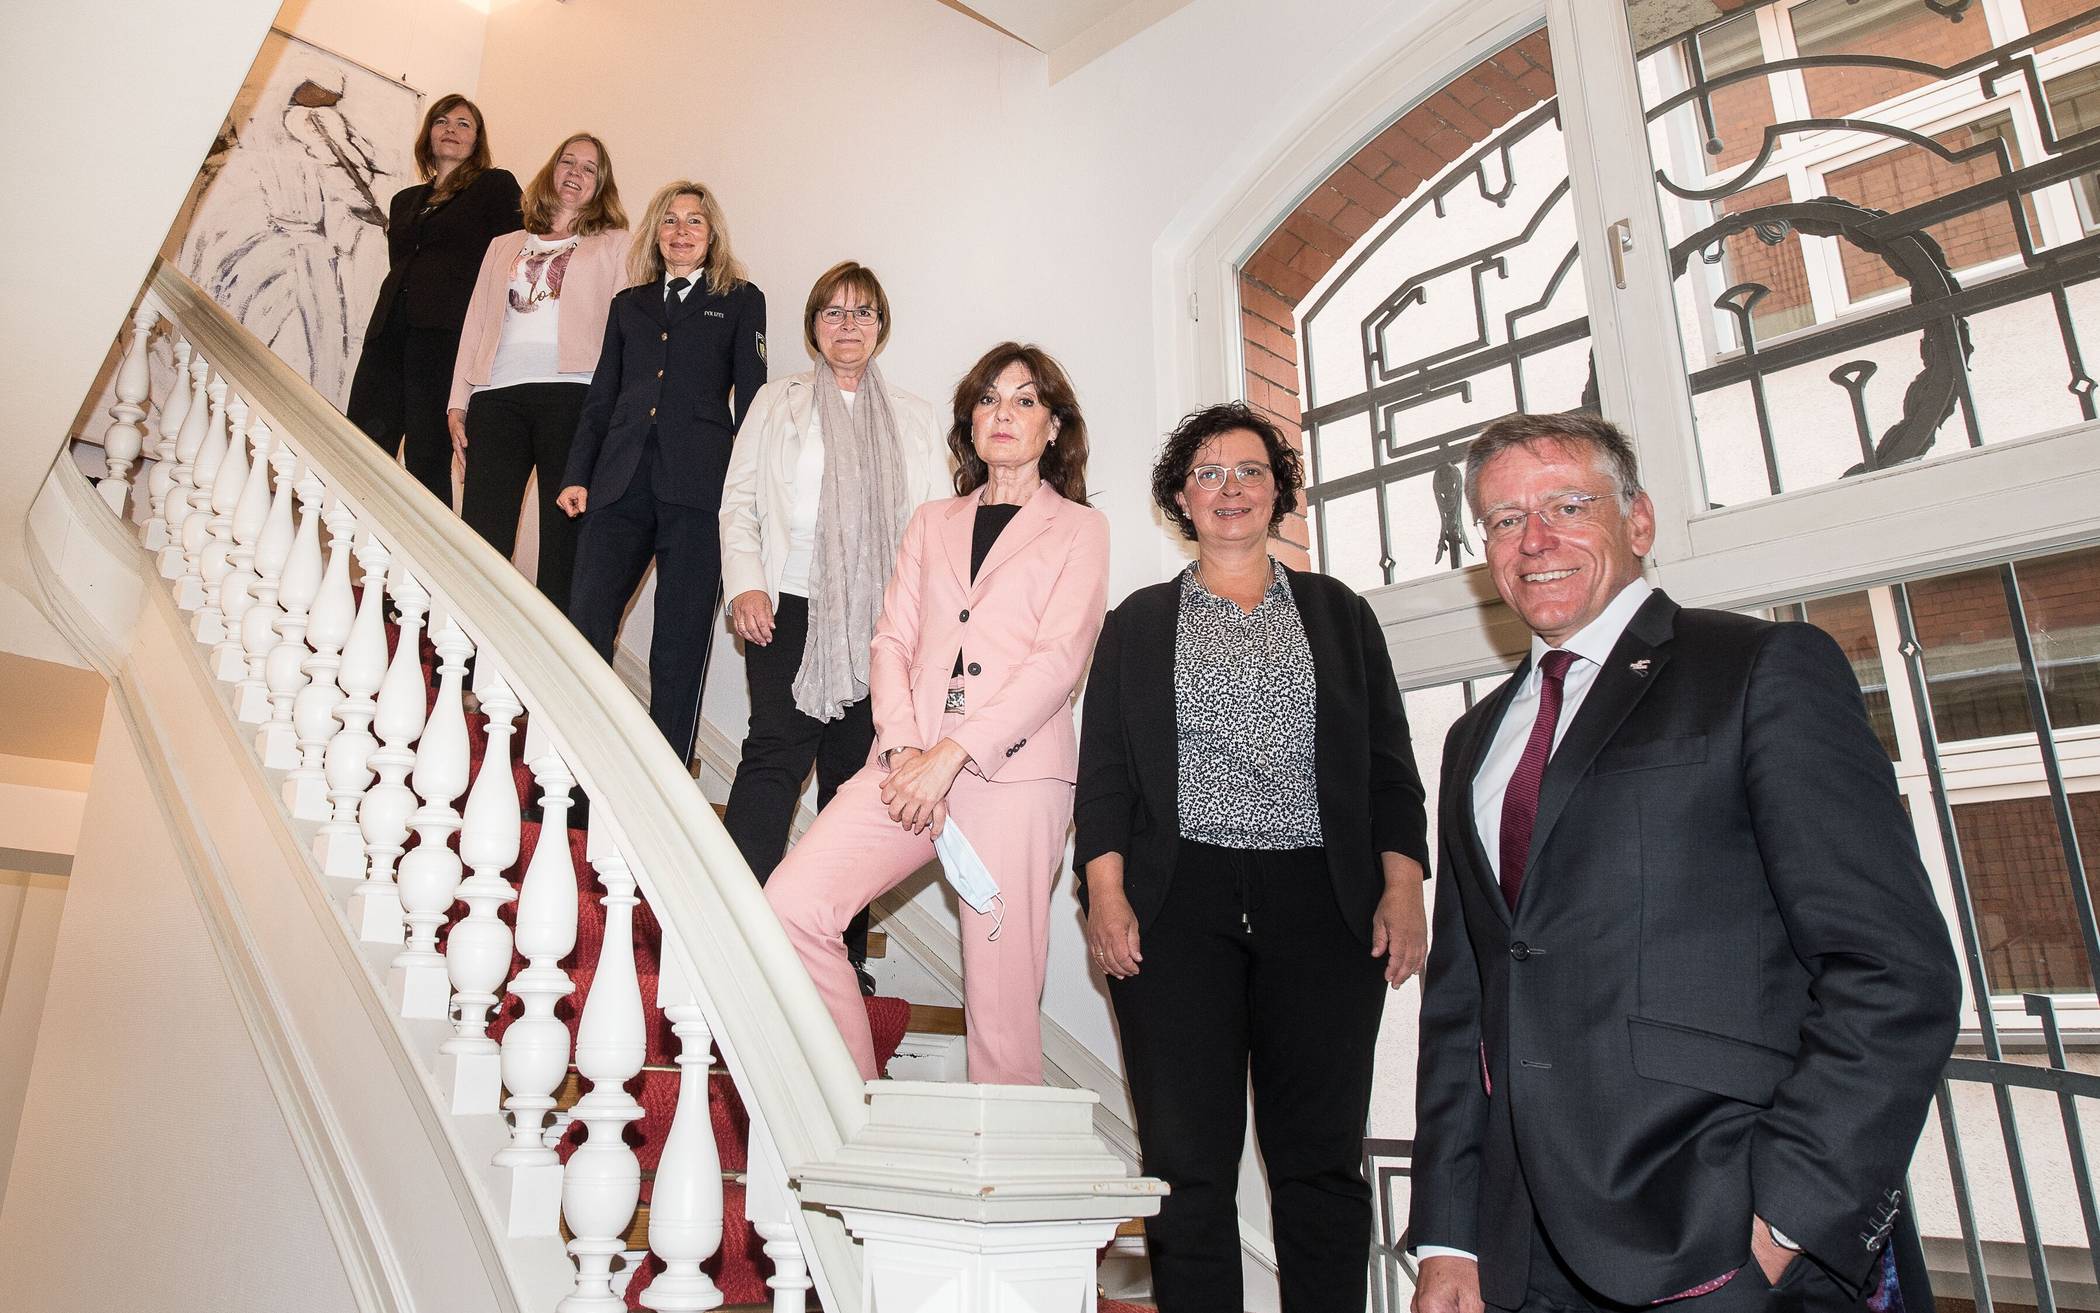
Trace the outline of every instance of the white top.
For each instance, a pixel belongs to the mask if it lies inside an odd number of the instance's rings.
[[[589,384],[593,371],[563,373],[559,367],[560,298],[565,275],[579,238],[551,239],[528,233],[511,271],[505,312],[488,384],[474,387],[475,392],[529,383],[562,382]]]
[[[787,528],[787,553],[779,590],[807,598],[809,594],[809,579],[825,464],[825,448],[820,410],[813,406],[808,429],[800,436],[792,483],[789,489],[791,510]],[[842,391],[841,395],[850,413],[858,393]]]
[[[667,268],[663,278],[663,286],[666,298],[671,295],[670,284],[677,277],[687,278],[687,286],[676,293],[681,305],[695,287],[702,285],[707,277],[703,266],[686,275],[674,275]]]
[[[1500,822],[1505,794],[1536,720],[1543,681],[1542,658],[1552,647],[1535,634],[1531,646],[1531,664],[1523,682],[1513,693],[1472,783],[1474,823],[1494,877],[1500,878]],[[1561,712],[1555,728],[1554,748],[1565,738],[1597,676],[1631,619],[1655,590],[1644,578],[1637,577],[1622,590],[1595,619],[1561,646],[1578,658],[1564,674]],[[1433,1257],[1476,1258],[1471,1252],[1445,1246],[1419,1245],[1414,1252],[1418,1261]]]

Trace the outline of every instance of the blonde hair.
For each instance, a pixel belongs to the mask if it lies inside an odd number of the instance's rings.
[[[601,140],[591,133],[579,131],[564,139],[524,189],[520,203],[524,230],[541,236],[551,231],[559,206],[555,197],[553,175],[563,155],[579,141],[593,144],[598,154],[597,188],[592,198],[579,212],[574,229],[575,236],[583,236],[610,229],[625,229],[629,223],[619,197],[609,153]]]
[[[636,231],[629,256],[629,279],[634,286],[660,282],[666,272],[657,234],[671,203],[679,196],[692,196],[698,201],[709,228],[709,245],[702,265],[710,293],[723,294],[748,281],[743,268],[735,259],[725,218],[714,194],[702,183],[682,179],[666,184],[653,196]]]

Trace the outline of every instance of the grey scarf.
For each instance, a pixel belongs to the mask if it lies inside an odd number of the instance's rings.
[[[820,422],[825,458],[811,562],[808,639],[792,691],[797,709],[824,722],[839,717],[847,706],[867,696],[870,646],[888,579],[911,510],[895,420],[879,368],[871,361],[864,373],[850,411],[830,369],[820,363],[815,372],[814,414]]]

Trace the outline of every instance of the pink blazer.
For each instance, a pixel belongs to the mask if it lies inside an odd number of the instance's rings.
[[[605,336],[610,303],[614,294],[628,286],[625,258],[631,237],[626,229],[608,229],[583,237],[572,257],[561,289],[561,315],[558,328],[558,367],[565,373],[579,373],[595,369]],[[509,283],[516,258],[524,248],[526,233],[520,229],[495,238],[485,253],[463,325],[454,367],[447,409],[466,409],[474,386],[489,384],[507,308]]]
[[[930,748],[937,741],[957,652],[963,653],[966,712],[952,734],[985,779],[1076,781],[1078,744],[1070,705],[1105,617],[1109,528],[1102,512],[1064,498],[1045,481],[1001,534],[972,583],[970,561],[977,494],[923,503],[907,526],[872,644],[869,678],[876,731],[875,754],[902,747]]]

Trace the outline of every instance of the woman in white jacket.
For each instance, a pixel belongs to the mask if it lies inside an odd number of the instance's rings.
[[[875,737],[867,684],[870,641],[904,526],[919,503],[955,494],[943,430],[932,404],[885,383],[875,362],[892,328],[889,301],[873,271],[849,260],[820,276],[806,301],[803,329],[816,368],[771,382],[757,393],[733,450],[720,511],[722,575],[732,628],[744,643],[751,709],[747,735],[725,813],[725,826],[762,885],[782,858],[795,804],[814,764],[820,808],[865,763]],[[865,963],[868,917],[864,908],[844,936],[864,992],[873,992]]]

